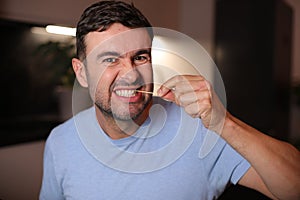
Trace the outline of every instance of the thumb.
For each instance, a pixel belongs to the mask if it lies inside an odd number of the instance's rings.
[[[166,100],[170,101],[175,102],[175,96],[172,89],[170,89],[164,86],[162,86],[158,89],[157,94],[158,96]]]

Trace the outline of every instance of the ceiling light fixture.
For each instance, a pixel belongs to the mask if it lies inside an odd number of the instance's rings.
[[[61,26],[52,25],[48,25],[47,27],[46,25],[46,31],[49,33],[64,35],[72,36],[76,36],[76,28],[65,27]]]

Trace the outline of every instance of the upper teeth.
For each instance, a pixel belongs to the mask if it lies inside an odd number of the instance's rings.
[[[129,97],[135,96],[136,92],[135,90],[117,90],[115,91],[118,96]]]

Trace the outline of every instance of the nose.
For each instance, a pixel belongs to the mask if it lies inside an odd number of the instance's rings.
[[[128,83],[135,83],[140,78],[140,74],[137,68],[131,60],[127,59],[122,62],[122,64],[121,69],[119,73],[120,78]]]

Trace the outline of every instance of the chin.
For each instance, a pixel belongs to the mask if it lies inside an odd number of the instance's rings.
[[[113,117],[115,120],[124,121],[130,121],[135,120],[142,114],[143,110],[142,111],[133,113],[113,113]]]

